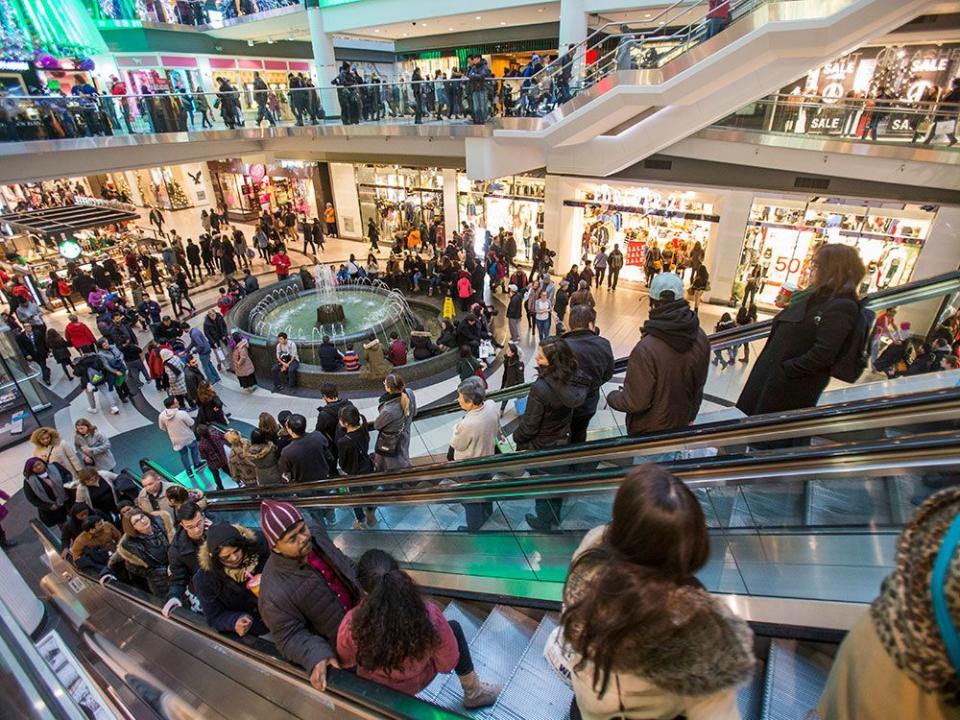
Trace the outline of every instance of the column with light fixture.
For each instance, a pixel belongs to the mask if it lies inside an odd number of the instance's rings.
[[[331,83],[338,73],[332,35],[325,32],[321,8],[319,0],[305,0],[305,4],[312,48],[317,77],[317,88],[322,105],[327,117],[338,116],[341,111],[336,93]]]
[[[579,44],[586,40],[588,33],[588,15],[585,9],[585,0],[561,0],[560,5],[559,32],[559,41],[558,52],[561,56],[566,52],[568,45],[578,46],[573,65],[572,72],[571,85],[575,85],[582,81],[586,47]]]

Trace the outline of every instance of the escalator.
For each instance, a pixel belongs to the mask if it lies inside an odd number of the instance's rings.
[[[729,0],[731,23],[711,38],[707,8],[694,10],[694,20],[685,25],[689,6],[676,1],[648,21],[653,29],[621,36],[604,26],[574,48],[570,87],[575,96],[541,117],[503,118],[491,138],[468,138],[467,163],[472,177],[497,177],[517,172],[516,163],[538,163],[550,172],[609,176],[685,138],[743,106],[804,76],[807,72],[914,19],[935,5],[931,2],[902,3],[895,0],[845,0],[829,3],[806,0]],[[556,87],[565,68],[558,59],[534,78],[539,87]],[[619,41],[632,41],[632,63],[625,60]]]
[[[819,696],[838,641],[878,591],[880,580],[893,568],[894,544],[912,504],[936,489],[956,482],[960,468],[960,438],[951,431],[888,440],[846,443],[825,449],[813,446],[769,452],[763,456],[677,460],[666,465],[695,490],[709,519],[711,557],[698,579],[751,623],[756,634],[757,673],[738,695],[744,718],[802,718]],[[588,528],[608,521],[610,504],[620,477],[597,470],[553,477],[547,482],[505,480],[466,486],[429,486],[304,498],[288,496],[316,527],[326,522],[328,534],[353,559],[374,546],[392,553],[451,618],[463,624],[479,674],[505,687],[496,705],[471,717],[565,719],[571,692],[541,658],[545,638],[557,622],[558,604],[570,556]],[[61,606],[79,609],[89,631],[143,661],[154,635],[163,635],[166,662],[158,664],[172,693],[202,694],[208,703],[212,690],[194,687],[203,673],[197,663],[226,672],[228,663],[266,664],[260,672],[237,672],[229,677],[262,695],[267,677],[275,684],[270,700],[278,704],[303,696],[303,674],[288,667],[258,644],[213,634],[192,615],[179,610],[169,622],[158,615],[157,604],[122,586],[85,583],[78,591],[74,571],[61,560],[50,532],[38,527],[53,571],[44,583]],[[461,717],[459,684],[450,676],[441,676],[415,700],[369,684],[347,673],[336,672],[327,693],[315,696],[313,717],[354,717],[350,711],[337,715],[346,700],[365,703],[366,717]],[[521,509],[546,496],[561,497],[569,504],[591,509],[590,515],[553,533],[528,532],[508,525],[504,530],[464,533],[441,526],[443,513],[466,502],[492,502],[497,515],[508,521]],[[804,515],[805,505],[788,500],[801,497],[810,481],[861,503],[865,487],[878,513]],[[211,501],[208,513],[215,519],[258,526],[257,501]],[[377,502],[386,521],[380,530],[339,530],[340,515],[349,518],[351,505]],[[180,672],[173,647],[193,659]],[[898,515],[888,511],[894,501],[906,505]],[[785,498],[778,515],[771,498]],[[326,514],[332,509],[338,517],[332,524]]]
[[[628,438],[623,415],[610,409],[602,398],[621,385],[627,358],[617,360],[615,377],[601,388],[601,404],[591,424],[587,443],[550,450],[511,453],[506,457],[446,462],[452,423],[460,419],[462,411],[455,401],[421,409],[413,420],[410,453],[416,467],[396,474],[399,482],[446,479],[480,474],[493,462],[508,470],[562,466],[581,459],[607,462],[671,452],[729,453],[739,437],[741,448],[751,443],[817,436],[819,442],[848,433],[894,431],[899,410],[917,402],[934,404],[915,406],[927,408],[929,423],[957,417],[948,402],[960,376],[951,370],[892,380],[872,380],[869,373],[855,386],[833,380],[816,408],[747,419],[732,406],[747,375],[727,376],[712,366],[705,390],[705,403],[695,424],[687,429],[653,434],[640,438]],[[937,326],[960,296],[960,272],[953,272],[868,295],[865,305],[876,311],[893,306],[899,308],[898,317],[909,321],[923,335]],[[771,326],[770,320],[709,336],[714,350],[748,344],[752,358],[758,356]],[[509,401],[501,423],[509,435],[518,420],[512,400],[528,394],[530,383],[488,394],[492,401]],[[167,479],[192,487],[193,483],[184,472],[172,472],[145,458],[141,469],[154,469]],[[371,483],[371,478],[321,481],[317,487],[362,485]],[[233,489],[210,495],[226,498],[246,496],[253,489]],[[275,492],[306,491],[308,486],[284,486],[287,490],[262,488],[258,491],[265,496]],[[923,422],[923,413],[911,416],[915,424]],[[887,414],[887,420],[879,421],[884,415],[870,415],[875,411]],[[205,491],[212,487],[212,481],[206,477]],[[738,434],[749,429],[751,436]]]

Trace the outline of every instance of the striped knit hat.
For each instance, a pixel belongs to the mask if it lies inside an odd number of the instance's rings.
[[[266,500],[261,503],[260,516],[261,530],[267,542],[268,546],[272,549],[280,538],[296,524],[304,520],[300,511],[291,503]]]

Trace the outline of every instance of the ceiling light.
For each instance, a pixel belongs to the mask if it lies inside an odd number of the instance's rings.
[[[476,21],[477,20],[481,20],[481,16],[475,16]]]
[[[426,25],[427,27],[427,23],[426,22],[422,22],[421,25],[425,27]]]
[[[505,26],[506,24],[506,22],[505,21],[501,21],[500,24],[501,26]]]
[[[403,33],[403,37],[408,37],[408,33]]]
[[[379,33],[380,31],[380,29],[375,29],[374,31],[375,33]]]
[[[650,12],[644,15],[645,20],[646,19],[649,19],[651,16]]]
[[[453,27],[449,27],[448,30],[449,31],[453,31],[454,29]]]
[[[537,12],[538,11],[540,13],[544,12],[544,9],[542,8],[538,8]]]

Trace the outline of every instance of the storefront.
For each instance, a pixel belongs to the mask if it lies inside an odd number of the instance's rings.
[[[641,281],[645,279],[644,266],[647,250],[655,243],[659,250],[670,246],[676,259],[690,254],[697,242],[705,253],[715,236],[720,218],[716,211],[717,199],[710,194],[689,190],[620,184],[593,184],[583,183],[578,186],[575,199],[563,200],[564,210],[573,212],[570,241],[576,245],[576,253],[563,253],[561,257],[575,257],[575,262],[593,258],[602,246],[609,252],[616,243],[624,254],[624,266],[620,274],[622,280]],[[566,271],[567,267],[557,267],[557,272]]]
[[[244,222],[254,220],[265,210],[270,212],[291,202],[296,211],[310,218],[319,217],[316,190],[320,187],[318,163],[282,160],[277,164],[247,164],[237,160],[225,161],[211,161],[207,163],[212,181],[217,204],[227,209],[229,219]]]
[[[133,173],[139,195],[144,206],[158,207],[169,210],[179,210],[189,208],[194,206],[193,200],[185,190],[186,180],[182,166],[163,166],[154,168],[137,170]]]
[[[864,47],[809,72],[805,78],[781,89],[782,101],[765,107],[764,127],[769,130],[799,134],[853,137],[862,136],[875,106],[872,99],[880,92],[893,99],[904,102],[935,102],[939,92],[949,88],[954,78],[960,76],[960,43],[944,43],[939,45],[908,45]],[[913,139],[915,133],[925,131],[929,120],[922,113],[884,113],[877,129],[878,137]]]
[[[363,233],[373,217],[382,238],[387,239],[397,232],[414,226],[429,225],[436,219],[443,220],[443,181],[442,170],[438,168],[411,168],[387,165],[356,165],[355,167]]]
[[[513,233],[518,248],[517,259],[530,261],[532,244],[537,241],[543,231],[544,211],[544,192],[545,182],[543,178],[528,176],[512,176],[489,181],[471,181],[461,172],[458,176],[458,206],[460,223],[466,222],[474,228],[476,252],[482,252],[485,230],[496,236],[501,229]]]
[[[755,277],[757,286],[756,303],[761,306],[772,306],[783,284],[802,286],[807,282],[811,257],[817,247],[825,242],[849,244],[857,249],[868,271],[860,290],[862,294],[900,285],[909,281],[936,213],[911,206],[898,210],[871,207],[838,200],[834,203],[798,198],[758,198],[754,200],[745,234],[731,300],[740,303],[750,277]]]
[[[30,183],[23,183],[0,186],[0,212],[10,212],[72,203],[77,194],[90,195],[91,189],[85,178],[79,177],[54,180],[47,180]]]

